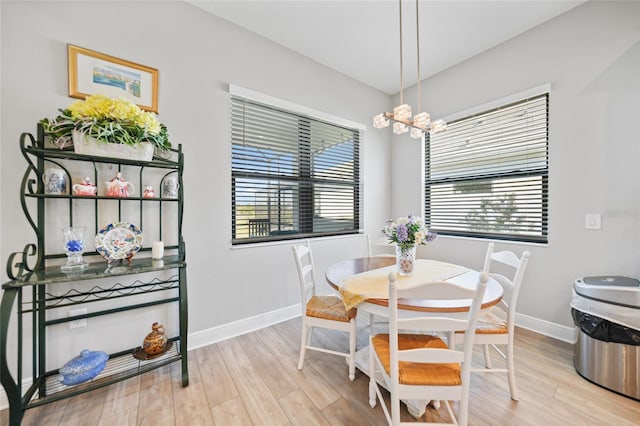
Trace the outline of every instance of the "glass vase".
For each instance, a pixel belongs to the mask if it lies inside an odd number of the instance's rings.
[[[64,249],[67,256],[67,263],[61,266],[61,270],[64,272],[83,270],[88,266],[88,262],[85,261],[82,256],[85,249],[85,241],[86,227],[82,226],[75,226],[73,227],[67,227],[63,228],[63,235]]]
[[[404,276],[409,276],[413,274],[416,256],[416,245],[411,245],[405,246],[398,244],[396,247],[396,258],[397,274]]]

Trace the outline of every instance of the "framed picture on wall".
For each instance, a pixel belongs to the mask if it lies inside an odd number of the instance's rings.
[[[100,94],[113,98],[123,97],[137,104],[141,109],[158,113],[158,70],[153,68],[69,44],[68,51],[69,96],[82,99],[89,95]]]

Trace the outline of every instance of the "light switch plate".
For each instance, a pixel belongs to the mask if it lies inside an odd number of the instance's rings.
[[[586,214],[585,215],[585,229],[601,229],[602,225],[601,214],[597,213],[588,213]]]

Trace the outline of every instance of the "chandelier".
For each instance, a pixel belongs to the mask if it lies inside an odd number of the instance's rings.
[[[393,121],[393,132],[396,134],[402,134],[411,130],[410,134],[412,138],[421,139],[425,132],[434,133],[440,132],[446,130],[446,123],[442,120],[438,120],[431,122],[430,115],[426,112],[420,112],[412,117],[412,110],[410,105],[404,103],[403,66],[402,0],[399,0],[400,56],[400,105],[395,107],[393,113],[387,112],[381,113],[373,117],[373,126],[380,129],[388,127],[391,121]],[[418,111],[421,111],[421,88],[420,65],[419,28],[418,0],[416,0],[416,27],[417,49],[417,101]]]

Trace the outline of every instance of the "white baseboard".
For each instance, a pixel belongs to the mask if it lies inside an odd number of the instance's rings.
[[[576,327],[569,327],[561,325],[544,320],[522,314],[516,313],[516,325],[523,328],[572,344],[577,341],[577,331]]]
[[[254,331],[297,317],[301,316],[301,304],[291,305],[291,306],[240,320],[189,334],[188,339],[188,350],[191,350]]]
[[[225,324],[189,334],[188,351],[260,329],[300,316],[302,311],[299,303],[288,307]],[[569,327],[521,314],[516,314],[516,325],[523,328],[572,344],[576,342],[577,336],[575,327]],[[8,407],[8,401],[3,389],[0,389],[0,410]],[[29,388],[31,381],[30,377],[23,382],[23,389]],[[358,322],[363,325],[368,324],[368,318],[359,318]]]

